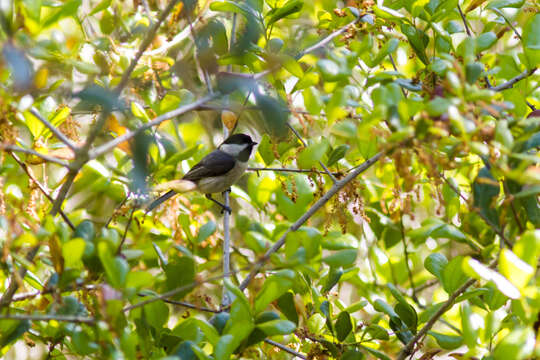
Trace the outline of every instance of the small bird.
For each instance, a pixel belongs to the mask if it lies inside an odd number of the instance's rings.
[[[221,206],[223,210],[231,213],[231,208],[213,198],[210,194],[223,192],[229,189],[231,185],[238,181],[245,171],[253,148],[257,143],[252,140],[251,137],[245,134],[235,134],[228,137],[218,148],[207,155],[198,163],[190,169],[188,173],[180,180],[172,181],[176,185],[168,187],[174,189],[167,192],[152,202],[148,207],[146,212],[150,211],[179,192],[186,192],[196,190],[206,195],[208,199]]]

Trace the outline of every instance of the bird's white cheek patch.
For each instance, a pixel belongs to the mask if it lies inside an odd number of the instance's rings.
[[[219,149],[235,157],[239,155],[246,147],[248,145],[244,144],[222,144]]]

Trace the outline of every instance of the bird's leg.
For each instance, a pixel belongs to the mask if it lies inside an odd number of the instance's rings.
[[[225,211],[229,212],[229,214],[232,214],[232,209],[224,204],[218,201],[211,196],[211,194],[205,194],[206,198],[217,204],[222,207],[222,212]]]

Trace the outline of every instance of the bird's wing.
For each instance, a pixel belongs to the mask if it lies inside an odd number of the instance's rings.
[[[203,178],[224,175],[233,168],[236,162],[233,156],[219,150],[215,150],[206,156],[189,171],[183,178],[183,179],[195,182]]]

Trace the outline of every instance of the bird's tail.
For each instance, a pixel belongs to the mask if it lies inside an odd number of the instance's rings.
[[[177,192],[173,190],[171,190],[166,193],[162,195],[158,198],[156,199],[147,207],[146,212],[147,213],[151,211],[158,206],[176,194],[177,194]]]
[[[151,211],[158,206],[173,196],[178,193],[183,193],[191,191],[196,188],[196,184],[191,181],[182,179],[180,180],[175,180],[160,184],[155,187],[152,191],[159,192],[170,189],[170,190],[156,199],[147,207],[146,212],[147,213]]]

